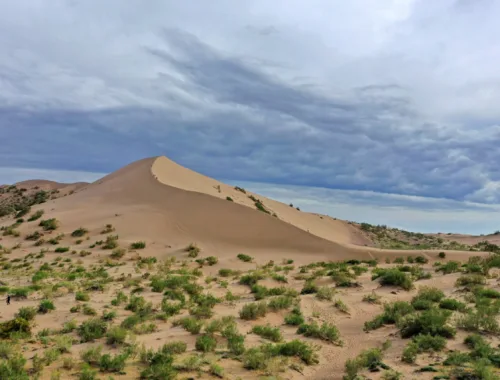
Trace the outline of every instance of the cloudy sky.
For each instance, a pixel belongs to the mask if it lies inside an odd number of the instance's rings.
[[[132,161],[148,156],[165,155],[185,166],[230,183],[244,183],[250,189],[301,205],[303,209],[328,213],[346,219],[382,223],[414,230],[486,233],[500,228],[500,106],[500,47],[498,43],[500,2],[493,0],[285,0],[213,1],[127,0],[40,0],[20,1],[0,0],[0,182],[11,183],[25,178],[42,177],[58,180],[92,180]]]

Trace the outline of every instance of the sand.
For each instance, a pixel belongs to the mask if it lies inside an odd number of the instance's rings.
[[[135,162],[91,184],[59,184],[47,181],[27,181],[17,185],[61,190],[58,198],[33,208],[46,210],[44,217],[58,218],[66,235],[62,243],[76,250],[87,248],[75,246],[74,239],[67,237],[71,231],[83,226],[89,230],[90,242],[102,238],[100,232],[106,224],[112,224],[123,246],[139,240],[147,241],[147,247],[139,253],[142,257],[151,256],[163,260],[171,256],[186,259],[185,247],[192,242],[200,247],[204,257],[212,255],[220,259],[216,265],[202,268],[205,275],[215,275],[221,267],[245,271],[272,260],[278,263],[285,259],[294,260],[295,267],[317,261],[364,260],[377,259],[382,263],[388,258],[422,255],[429,259],[426,269],[430,271],[433,262],[438,260],[437,251],[404,251],[374,249],[357,228],[344,221],[327,216],[300,211],[286,204],[249,192],[244,192],[183,167],[164,157],[154,157]],[[321,343],[320,366],[306,367],[303,373],[295,372],[288,373],[284,378],[337,379],[342,377],[344,363],[365,348],[378,346],[397,330],[393,327],[388,327],[366,335],[362,330],[364,322],[380,312],[381,307],[361,301],[363,296],[375,290],[387,301],[411,298],[417,291],[403,292],[381,287],[366,273],[360,279],[361,288],[339,290],[337,296],[349,305],[349,315],[332,308],[331,302],[318,300],[313,295],[301,297],[301,307],[307,317],[335,323],[341,331],[344,347],[339,347]],[[156,333],[141,336],[137,339],[149,347],[156,348],[168,341],[180,337],[188,341],[188,350],[194,350],[194,338],[181,329],[164,324]],[[37,318],[37,330],[53,328],[74,317],[68,310],[74,303],[74,294],[65,294],[57,298],[58,311]],[[230,289],[247,295],[235,305],[222,304],[215,307],[216,315],[238,315],[239,306],[252,298],[247,288],[233,281]],[[432,279],[420,281],[419,285],[432,284],[451,294],[456,277],[438,275]],[[40,294],[25,301],[15,302],[11,308],[2,308],[0,321],[13,318],[19,307],[39,304]],[[110,301],[117,287],[114,283],[106,292],[93,294],[92,305],[100,310]],[[81,258],[83,265],[91,265],[108,256],[109,252],[96,247],[91,255]],[[245,378],[255,378],[253,374],[232,363],[226,363],[233,373]],[[122,267],[109,269],[110,273],[135,275],[132,261]],[[22,247],[14,251],[8,258],[22,257],[35,250],[23,241]],[[471,252],[449,251],[446,258],[464,261],[471,256]],[[40,229],[36,223],[20,225],[19,230],[23,236]],[[156,303],[161,302],[161,294],[145,291],[142,296]],[[268,316],[268,322],[280,325],[285,311]],[[241,252],[256,258],[254,263],[245,263],[235,258]],[[282,327],[286,340],[296,338],[294,327]],[[270,214],[255,209],[255,203],[249,196],[259,199]],[[0,243],[9,247],[19,240],[5,236]],[[390,352],[393,363],[397,363],[398,340]],[[300,290],[304,282],[291,279],[288,286]],[[238,327],[247,333],[254,322],[241,322]],[[248,339],[249,344],[257,344],[262,340],[253,334]],[[399,364],[394,364],[397,369],[409,374],[408,368]],[[222,296],[226,290],[215,287],[211,291]],[[132,368],[126,376],[115,376],[115,378],[134,378]],[[18,278],[16,285],[24,285],[28,279]],[[0,225],[7,225],[13,221],[4,218]],[[128,314],[121,310],[119,316],[120,321]],[[78,314],[78,323],[88,318]],[[52,259],[58,255],[51,252],[46,255]],[[33,345],[33,354],[42,349]],[[59,232],[54,232],[44,237],[56,236]],[[433,378],[420,374],[419,378]],[[480,257],[487,254],[474,252]],[[317,343],[315,339],[305,339]]]

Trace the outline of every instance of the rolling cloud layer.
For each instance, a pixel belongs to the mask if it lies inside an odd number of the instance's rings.
[[[28,2],[0,1],[0,133],[3,143],[0,149],[0,182],[8,182],[15,171],[36,169],[100,173],[109,172],[145,156],[166,155],[186,166],[213,177],[256,183],[262,188],[276,184],[310,194],[320,188],[335,192],[336,203],[348,193],[352,204],[363,205],[366,199],[378,207],[407,207],[412,210],[441,210],[445,207],[477,213],[483,212],[488,226],[474,216],[474,229],[491,226],[490,212],[500,201],[500,121],[500,79],[497,66],[500,56],[498,43],[500,3],[490,0],[444,0],[437,2],[418,0],[348,1],[250,1],[242,3],[225,0],[206,2],[148,1],[118,1],[36,0]]]

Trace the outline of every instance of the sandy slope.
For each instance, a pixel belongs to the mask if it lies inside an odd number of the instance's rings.
[[[133,163],[89,185],[79,189],[74,194],[51,201],[48,208],[46,204],[40,206],[52,217],[59,218],[68,229],[84,226],[96,231],[111,222],[120,232],[120,238],[129,241],[145,239],[165,251],[151,253],[162,255],[178,252],[191,242],[197,243],[208,254],[215,254],[223,259],[226,253],[234,258],[234,254],[241,252],[263,257],[292,257],[298,260],[341,260],[351,258],[367,259],[414,255],[411,251],[388,251],[356,245],[355,228],[342,221],[325,216],[302,212],[282,203],[256,195],[270,211],[276,213],[277,218],[257,210],[249,197],[250,193],[245,194],[229,186],[180,166],[164,157],[144,159]],[[419,251],[432,259],[438,255],[436,251]],[[467,255],[467,251],[450,254],[460,256]],[[225,200],[229,195],[235,202]]]
[[[248,195],[231,187],[182,167],[161,156],[137,161],[91,184],[77,189],[74,194],[56,199],[35,207],[46,210],[44,218],[55,217],[61,222],[61,229],[53,234],[66,233],[65,243],[73,249],[87,249],[87,244],[76,246],[69,236],[74,229],[85,226],[89,231],[90,241],[104,239],[100,232],[105,224],[112,223],[120,237],[120,245],[124,247],[136,240],[147,241],[147,248],[140,252],[141,256],[154,256],[162,258],[173,255],[186,260],[186,253],[181,251],[192,241],[201,247],[203,257],[213,255],[219,258],[219,264],[205,269],[205,274],[214,274],[222,267],[247,270],[255,267],[255,263],[244,263],[236,258],[236,253],[246,253],[255,257],[258,264],[263,264],[270,260],[294,259],[297,266],[315,261],[379,258],[424,254],[430,258],[429,271],[438,251],[390,251],[353,245],[364,243],[356,238],[354,227],[329,217],[299,211],[289,206],[254,194],[276,217],[257,210]],[[293,372],[290,378],[340,379],[342,375],[343,363],[364,348],[378,346],[396,330],[387,328],[368,335],[362,332],[363,323],[374,316],[381,307],[362,302],[362,297],[376,289],[385,300],[407,299],[416,292],[393,294],[391,287],[380,289],[367,272],[361,279],[362,288],[340,289],[336,295],[350,306],[350,314],[339,313],[330,303],[319,301],[311,295],[302,297],[302,308],[306,316],[320,315],[321,319],[338,325],[345,343],[344,348],[323,344],[320,368],[306,368],[304,376]],[[74,302],[74,295],[70,294],[58,300],[58,312],[42,316],[36,320],[40,328],[58,326],[72,317],[68,310]],[[189,338],[189,350],[193,350],[194,337],[179,329],[167,329],[151,335],[145,335],[139,339],[152,348],[180,336]],[[107,257],[110,253],[97,247],[90,256],[80,259],[86,264],[95,263],[97,259]],[[101,309],[113,296],[108,292],[92,297],[94,307]],[[217,315],[238,315],[239,307],[221,305],[216,308]],[[453,288],[440,275],[420,283]],[[39,229],[36,223],[25,223],[19,227],[22,236]],[[447,259],[467,260],[471,252],[447,252]],[[129,260],[126,267],[116,268],[115,273],[134,274],[132,264]],[[32,250],[23,240],[23,247],[12,254],[21,257]],[[161,294],[145,292],[144,297],[157,303],[161,301]],[[1,310],[0,318],[9,319],[13,317],[16,309]],[[272,324],[281,324],[284,312],[269,317]],[[284,327],[285,338],[290,339],[296,337],[294,328]],[[300,291],[303,284],[291,278],[289,285]],[[240,326],[248,333],[253,322],[242,322]],[[259,339],[255,336],[248,336],[248,344],[259,344]],[[11,237],[4,237],[6,246],[14,246],[15,240]],[[248,292],[247,288],[232,283],[232,289]],[[213,288],[217,297],[223,294],[221,289]],[[450,276],[445,279],[453,282],[456,277]],[[29,305],[37,303],[30,299]],[[225,199],[228,195],[234,202]],[[245,293],[247,300],[252,297]]]

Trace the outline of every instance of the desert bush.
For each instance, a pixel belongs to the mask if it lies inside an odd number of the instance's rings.
[[[335,325],[324,322],[320,327],[315,321],[310,324],[304,324],[300,325],[297,331],[297,334],[301,334],[307,337],[317,338],[339,345],[343,344],[340,338],[340,334],[338,329]]]
[[[363,297],[363,301],[366,302],[374,304],[379,304],[380,302],[381,296],[378,295],[374,292],[370,293],[372,294],[368,294],[364,296]]]
[[[332,288],[327,286],[319,287],[315,297],[321,300],[326,300],[331,301],[335,292],[336,291]]]
[[[25,240],[36,241],[40,239],[40,238],[44,235],[39,232],[40,231],[36,231],[32,233],[27,235],[25,238]]]
[[[213,265],[217,264],[218,262],[218,258],[214,256],[210,256],[205,259],[208,265],[212,266]]]
[[[466,307],[467,306],[463,303],[457,300],[449,298],[444,298],[446,299],[442,299],[439,305],[440,308],[448,310],[465,311]]]
[[[456,286],[485,285],[486,281],[484,276],[479,274],[466,274],[468,275],[463,275],[457,279],[456,284]]]
[[[39,227],[40,226],[44,229],[42,230],[49,231],[55,230],[58,228],[59,224],[59,222],[54,218],[50,218],[52,219],[43,220],[39,223]]]
[[[27,321],[35,320],[34,319],[37,313],[37,309],[33,307],[21,307],[16,314],[16,318],[21,318]]]
[[[287,325],[298,326],[304,323],[305,321],[304,317],[300,309],[301,308],[295,307],[289,314],[285,316],[285,322]]]
[[[78,333],[84,342],[94,341],[96,339],[102,338],[106,334],[107,330],[107,326],[106,322],[98,318],[94,318],[83,322],[78,329]]]
[[[110,354],[105,354],[100,357],[99,364],[99,368],[101,372],[112,372],[121,373],[125,367],[126,361],[129,356],[129,352],[123,352],[113,356]]]
[[[82,227],[80,227],[72,232],[71,235],[73,237],[83,237],[87,232],[88,234],[88,230]]]
[[[383,354],[381,350],[377,348],[363,350],[356,358],[347,360],[345,364],[345,373],[344,380],[354,380],[358,378],[358,372],[363,369],[368,369],[375,372],[382,363]]]
[[[81,291],[77,291],[75,294],[75,300],[77,301],[81,301],[88,302],[90,299],[89,295],[86,293]]]
[[[128,334],[128,330],[118,326],[112,326],[106,333],[106,343],[110,345],[117,345],[124,344],[126,340]]]
[[[438,257],[442,259],[444,259],[446,256],[445,252],[439,252]]]
[[[142,249],[146,248],[146,242],[142,241],[139,241],[131,243],[130,248],[131,249]]]
[[[116,259],[116,260],[121,258],[125,255],[126,251],[125,249],[121,248],[115,248],[112,252],[110,256],[111,258]]]
[[[72,320],[65,322],[61,331],[63,333],[69,333],[75,330],[77,327],[76,321],[73,318]]]
[[[84,304],[82,307],[82,311],[84,315],[89,315],[93,316],[97,315],[97,311],[89,305],[88,304]]]
[[[56,253],[64,253],[69,251],[71,249],[68,247],[57,247],[55,250]]]
[[[118,247],[118,235],[108,235],[106,238],[106,240],[102,246],[102,249],[114,249]]]
[[[303,287],[301,291],[301,294],[312,294],[317,293],[318,289],[318,287],[314,282],[313,280],[309,280],[305,282]]]
[[[196,244],[192,243],[184,249],[188,252],[188,257],[195,258],[199,255],[200,251],[201,251],[199,247],[196,246]]]
[[[18,335],[22,335],[31,336],[31,329],[30,325],[28,321],[22,318],[17,317],[17,318],[7,321],[0,323],[0,338],[7,339],[11,337],[11,334]]]
[[[203,321],[197,319],[193,317],[184,317],[173,321],[173,326],[180,326],[186,330],[187,331],[194,335],[199,334],[200,331],[203,326]]]
[[[398,322],[401,318],[413,312],[414,312],[414,308],[407,302],[401,301],[397,301],[392,303],[384,305],[384,313],[375,317],[373,320],[365,322],[364,329],[366,331],[377,329],[381,327],[385,324],[394,324]]]
[[[378,279],[382,286],[398,286],[406,290],[411,290],[413,287],[413,282],[411,278],[408,274],[397,269],[388,269],[376,268],[373,272],[372,280]]]
[[[340,311],[344,313],[349,313],[349,309],[347,305],[341,300],[340,299],[336,299],[334,303],[334,307],[338,309]]]
[[[294,300],[292,297],[283,295],[284,296],[278,296],[270,300],[268,304],[268,308],[273,311],[276,311],[290,308],[293,304]]]
[[[254,259],[250,256],[245,254],[239,254],[238,253],[237,258],[240,260],[244,262],[252,262],[253,260]]]
[[[257,303],[258,302],[251,303],[244,305],[239,314],[241,319],[248,320],[255,320],[261,317],[263,317],[267,314],[268,308],[267,304],[262,301]]]
[[[457,318],[456,323],[457,328],[467,331],[479,332],[496,333],[500,333],[500,327],[495,315],[489,315],[478,310],[474,312],[470,311],[469,313],[462,315]]]
[[[46,299],[41,301],[38,307],[38,313],[45,314],[53,310],[55,310],[55,307],[52,301]]]
[[[28,218],[28,222],[34,221],[39,219],[44,214],[44,210],[39,210],[34,213]]]
[[[283,339],[280,328],[278,327],[273,327],[268,324],[269,325],[261,326],[257,325],[252,328],[253,333],[271,341],[275,342],[279,342],[283,340]]]
[[[73,339],[71,336],[67,336],[63,335],[65,336],[58,336],[54,338],[55,348],[58,352],[62,354],[66,353],[69,353],[73,344]]]
[[[430,310],[426,310],[419,314],[413,313],[400,318],[397,322],[397,326],[400,330],[402,338],[409,338],[421,334],[423,335],[428,334],[434,336],[441,336],[447,338],[453,338],[456,332],[455,329],[447,324],[449,318],[451,314],[449,310],[431,309]]]
[[[460,270],[460,263],[456,261],[449,261],[439,266],[436,270],[436,272],[441,272],[444,274],[449,274],[457,272],[461,271]]]
[[[200,336],[196,339],[195,347],[197,351],[208,352],[214,351],[217,345],[217,340],[212,336],[208,334],[205,334]]]

